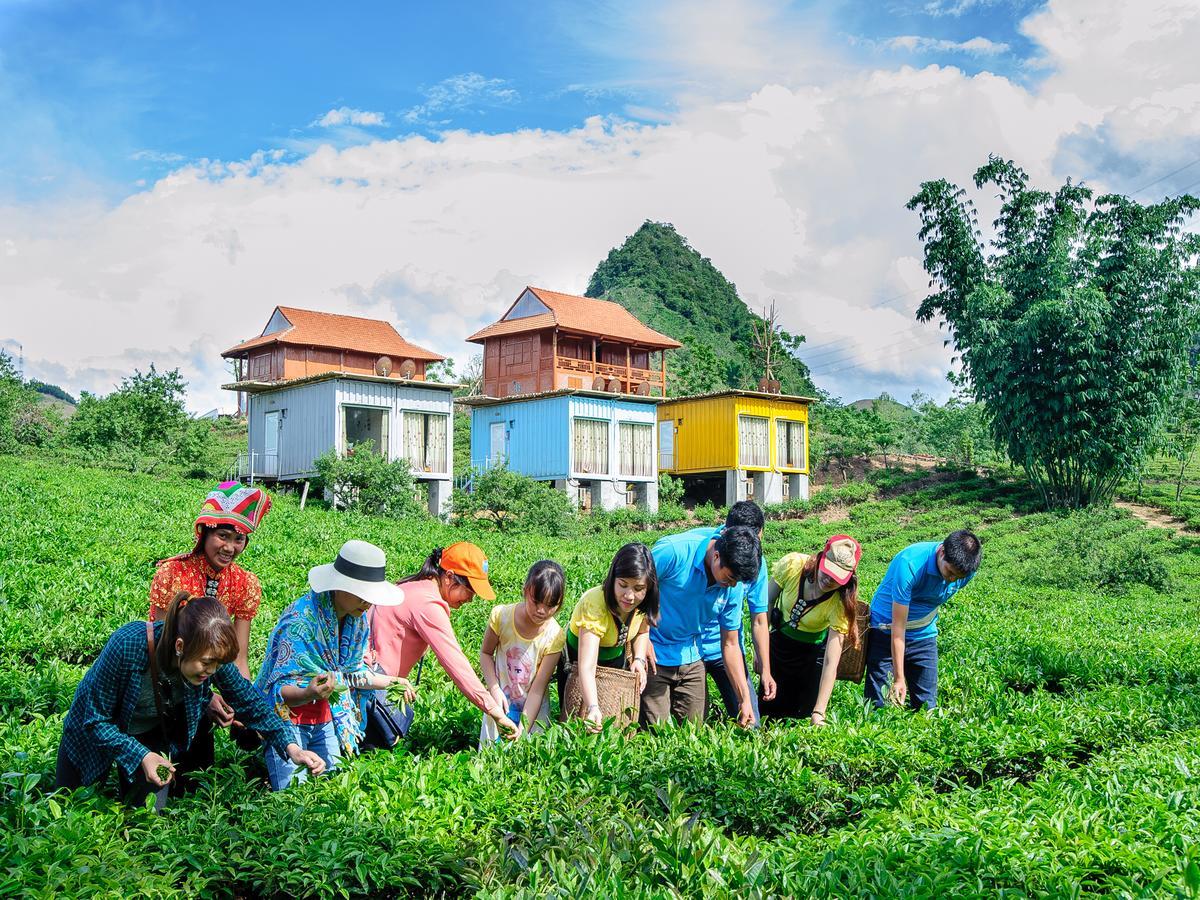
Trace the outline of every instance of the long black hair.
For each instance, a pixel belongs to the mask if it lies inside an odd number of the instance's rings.
[[[435,548],[423,562],[418,572],[400,579],[396,584],[402,584],[410,582],[425,580],[438,580],[448,571],[439,566],[443,548]],[[451,573],[458,583],[471,588],[469,580],[455,573]]]
[[[658,581],[654,560],[649,547],[639,542],[632,542],[621,547],[614,556],[603,584],[603,591],[607,607],[616,616],[620,617],[620,608],[615,596],[615,583],[618,578],[630,580],[645,580],[648,586],[645,597],[637,610],[644,613],[651,624],[657,625],[660,613],[660,601]]]

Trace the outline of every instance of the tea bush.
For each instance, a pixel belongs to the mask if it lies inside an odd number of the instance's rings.
[[[0,457],[0,687],[0,896],[56,897],[143,894],[154,897],[615,896],[1196,896],[1200,883],[1200,640],[1191,615],[1200,566],[1200,541],[1150,532],[1123,514],[1029,514],[1028,492],[1007,482],[969,477],[845,506],[847,519],[823,523],[813,514],[766,522],[766,556],[818,548],[828,534],[844,530],[862,539],[861,590],[869,597],[899,549],[964,526],[978,527],[984,543],[984,569],[942,614],[940,709],[932,714],[863,710],[860,687],[841,683],[834,691],[828,728],[776,724],[751,734],[722,722],[635,734],[557,726],[538,738],[475,752],[480,718],[431,658],[424,667],[413,734],[400,750],[356,758],[335,774],[275,795],[245,773],[247,758],[220,734],[217,761],[200,790],[158,816],[120,806],[111,788],[50,792],[62,719],[78,680],[114,628],[143,614],[154,561],[191,546],[191,520],[208,483],[121,475]],[[467,538],[484,547],[500,602],[516,601],[528,565],[546,556],[563,563],[571,598],[601,580],[614,550],[629,540],[653,541],[657,533],[596,522],[583,539],[496,530],[469,517],[454,523],[336,513],[282,496],[241,559],[262,580],[265,601],[250,633],[252,667],[281,608],[303,590],[308,567],[331,559],[344,539],[360,536],[386,548],[393,578],[414,571],[432,547]],[[1103,581],[1103,564],[1142,547],[1170,576],[1163,584]],[[478,600],[453,614],[467,655],[475,657],[486,623],[488,606]]]

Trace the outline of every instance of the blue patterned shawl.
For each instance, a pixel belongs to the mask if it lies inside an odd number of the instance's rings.
[[[370,691],[354,689],[349,686],[369,672],[364,660],[369,638],[369,623],[367,617],[345,616],[339,641],[337,617],[331,593],[310,591],[285,609],[271,634],[263,664],[255,684],[271,701],[282,718],[290,719],[288,706],[282,699],[281,688],[287,685],[306,687],[311,679],[321,674],[332,673],[337,676],[337,689],[329,698],[336,734],[344,756],[356,754],[361,737]]]

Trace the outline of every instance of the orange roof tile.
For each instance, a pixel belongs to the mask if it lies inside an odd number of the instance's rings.
[[[655,348],[677,348],[682,346],[679,342],[646,326],[624,307],[614,302],[560,293],[530,286],[529,289],[551,312],[514,319],[502,319],[468,337],[468,341],[482,343],[486,338],[509,334],[540,330],[554,327]]]
[[[442,361],[444,357],[407,341],[386,321],[280,306],[276,307],[290,323],[291,327],[243,342],[222,353],[223,357],[236,356],[256,348],[276,343],[290,345],[314,346],[393,356],[398,361],[405,358],[429,361]]]

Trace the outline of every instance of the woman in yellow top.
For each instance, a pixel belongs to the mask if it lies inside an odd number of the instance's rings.
[[[778,690],[772,700],[760,699],[760,710],[763,718],[810,718],[815,726],[825,725],[825,713],[835,683],[839,660],[846,639],[857,648],[862,637],[858,634],[856,610],[858,585],[856,571],[861,555],[861,545],[848,535],[836,535],[828,539],[823,550],[815,555],[792,553],[784,556],[771,567],[768,596],[771,605],[770,668]]]
[[[603,723],[596,683],[596,666],[627,669],[637,676],[639,693],[644,689],[647,675],[650,625],[657,623],[659,612],[658,582],[653,558],[647,545],[635,542],[625,545],[615,554],[604,582],[583,593],[572,614],[566,634],[566,653],[570,664],[577,667],[584,718],[595,727]],[[565,699],[566,670],[560,670],[559,687],[560,703]]]

